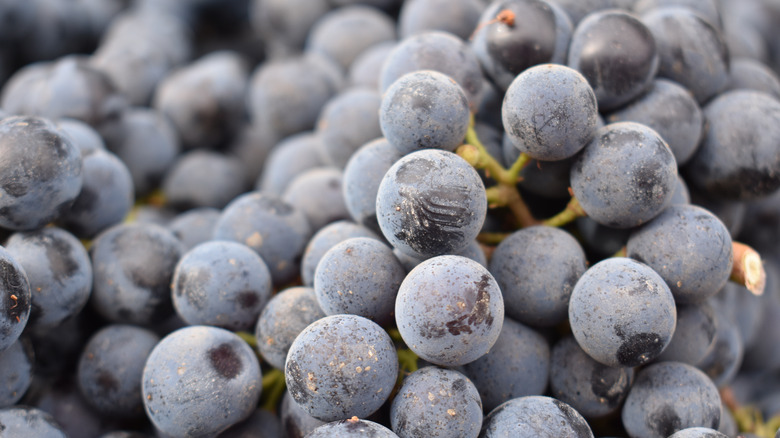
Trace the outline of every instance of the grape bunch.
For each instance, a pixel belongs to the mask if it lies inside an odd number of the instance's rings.
[[[507,437],[780,438],[780,4],[773,0],[73,0],[0,1],[0,278],[0,437],[143,438]]]

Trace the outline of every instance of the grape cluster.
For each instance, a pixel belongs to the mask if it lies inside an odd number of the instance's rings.
[[[775,0],[70,0],[0,1],[0,344],[0,437],[142,438],[517,437],[780,438],[780,4]]]

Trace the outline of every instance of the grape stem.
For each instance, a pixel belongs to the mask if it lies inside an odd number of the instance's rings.
[[[495,180],[498,184],[485,190],[491,208],[506,206],[513,212],[521,227],[536,225],[540,222],[534,218],[516,187],[517,183],[520,179],[519,175],[523,168],[530,162],[531,158],[523,152],[509,169],[505,169],[495,158],[490,155],[479,139],[474,128],[474,118],[472,113],[469,127],[465,137],[465,144],[459,147],[456,152],[460,156],[475,168],[484,170],[487,176]]]
[[[546,226],[559,227],[566,225],[581,217],[586,217],[587,215],[582,207],[576,197],[573,196],[563,211],[548,219],[541,221],[541,224]]]
[[[262,408],[272,412],[276,412],[279,402],[284,394],[286,387],[284,372],[274,368],[267,372],[262,379],[262,395],[260,403]]]
[[[766,283],[766,273],[759,253],[749,246],[739,242],[733,242],[732,246],[733,256],[733,265],[730,279],[735,282],[744,286],[755,295],[762,295],[764,291]]]

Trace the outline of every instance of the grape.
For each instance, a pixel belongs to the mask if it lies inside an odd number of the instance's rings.
[[[641,123],[655,130],[669,146],[674,154],[677,165],[683,165],[689,160],[699,145],[702,136],[703,124],[703,115],[700,107],[689,91],[673,81],[659,78],[652,81],[647,92],[626,106],[607,115],[607,120],[611,123],[623,121],[631,121]]]
[[[382,65],[389,54],[395,47],[397,43],[396,41],[386,41],[386,42],[375,44],[361,52],[352,62],[347,73],[349,84],[354,87],[362,87],[375,90],[379,90],[379,83]]]
[[[473,241],[464,249],[453,255],[459,255],[470,259],[478,263],[484,267],[488,267],[487,259],[481,246],[477,241]],[[407,273],[422,262],[424,259],[409,256],[393,248],[393,252],[396,257],[401,263]]]
[[[349,419],[331,422],[323,425],[313,430],[304,437],[307,438],[326,438],[337,437],[376,438],[398,438],[398,436],[389,429],[377,423],[367,420],[361,420],[355,417]]]
[[[299,271],[299,262],[307,241],[311,234],[311,228],[303,212],[286,203],[276,196],[265,192],[250,192],[236,198],[224,208],[214,228],[214,239],[235,241],[247,245],[258,253],[269,268],[274,284],[279,285],[291,281]]]
[[[592,266],[580,277],[571,295],[569,307],[569,318],[573,334],[581,348],[594,359],[605,365],[616,367],[632,367],[648,363],[658,356],[670,342],[676,325],[676,310],[673,296],[661,277],[648,266],[627,258],[618,257],[604,260]]]
[[[553,398],[542,396],[529,396],[512,399],[502,404],[490,412],[484,420],[480,438],[553,438],[566,437],[579,438],[592,438],[593,434],[585,419],[569,405]]]
[[[706,102],[726,87],[729,79],[729,59],[727,47],[719,30],[711,23],[690,9],[675,7],[666,7],[649,10],[640,17],[642,21],[652,34],[655,40],[659,58],[658,76],[670,79],[689,89],[700,104]]]
[[[608,125],[598,131],[595,137],[576,158],[571,170],[570,180],[573,193],[588,216],[600,224],[616,228],[628,228],[640,225],[658,215],[670,203],[677,176],[677,166],[673,155],[668,146],[656,132],[646,126],[632,122],[621,122]]]
[[[491,2],[483,11],[478,24],[473,32],[472,47],[486,73],[501,90],[506,90],[517,75],[535,65],[547,63],[565,64],[567,50],[572,32],[572,24],[565,12],[552,2],[536,0],[504,0]],[[512,19],[500,19],[502,13]]]
[[[691,205],[672,205],[649,222],[632,232],[627,244],[627,256],[646,264],[655,270],[664,280],[669,287],[677,303],[691,303],[702,302],[719,291],[729,279],[733,265],[732,244],[730,235],[724,224],[714,215],[705,209]]]
[[[376,199],[379,186],[384,175],[396,161],[402,157],[401,152],[384,138],[380,138],[367,143],[359,148],[350,158],[344,170],[343,181],[342,185],[344,198],[347,207],[353,220],[376,232],[381,233],[377,220],[376,211]]]
[[[171,289],[174,308],[179,316],[190,325],[204,324],[216,326],[232,330],[248,330],[253,328],[261,311],[265,306],[272,293],[271,273],[265,263],[255,251],[241,243],[226,241],[210,241],[198,245],[184,254],[176,265],[172,280]]]
[[[245,96],[249,78],[249,65],[237,52],[223,50],[210,53],[181,68],[166,76],[157,86],[152,101],[152,106],[157,109],[171,121],[184,147],[188,149],[195,148],[214,148],[230,140],[229,136],[237,130],[245,111]]]
[[[282,200],[304,214],[313,232],[317,232],[329,223],[350,218],[342,191],[343,172],[339,169],[331,167],[322,167],[307,170],[298,174],[290,183],[282,194]]]
[[[596,132],[598,116],[596,98],[591,87],[580,73],[568,67],[552,64],[546,64],[529,68],[515,78],[507,89],[502,108],[503,123],[507,134],[518,149],[533,158],[541,160],[554,161],[572,157],[590,142]]]
[[[162,189],[165,196],[167,205],[183,210],[207,207],[221,209],[237,196],[247,191],[250,185],[243,164],[236,158],[214,151],[199,149],[180,155],[166,175],[162,183]],[[209,175],[208,179],[202,176]]]
[[[669,436],[668,438],[728,438],[728,436],[716,430],[710,428],[702,427],[692,427],[690,428],[682,429]]]
[[[720,422],[721,402],[717,388],[704,373],[690,365],[677,362],[663,362],[647,366],[639,371],[626,399],[622,412],[623,425],[631,437],[667,437],[677,431],[691,427],[703,427],[716,428]]]
[[[181,148],[175,128],[166,116],[156,110],[141,107],[127,110],[121,113],[117,120],[102,127],[101,132],[109,150],[117,155],[124,163],[130,172],[136,197],[146,195],[160,183],[168,170],[173,164]]]
[[[22,267],[28,278],[33,293],[28,326],[28,330],[47,331],[57,327],[65,320],[79,313],[86,304],[92,291],[93,271],[89,256],[81,243],[71,234],[64,230],[54,227],[48,227],[34,231],[14,233],[5,243],[5,248]]]
[[[451,33],[465,40],[469,38],[474,31],[484,7],[479,0],[408,0],[402,4],[398,19],[398,30],[400,38],[405,38],[414,34],[432,30],[437,30]]]
[[[739,200],[756,199],[770,195],[780,187],[780,155],[777,151],[780,147],[776,139],[780,137],[780,101],[764,93],[748,90],[737,90],[721,94],[704,108],[705,124],[704,140],[689,163],[688,181],[709,195],[718,199]]]
[[[11,114],[42,117],[47,119],[72,118],[83,121],[93,126],[97,126],[117,116],[125,108],[124,101],[107,75],[87,63],[88,58],[70,54],[54,60],[31,64],[19,70],[3,84],[1,106]]]
[[[220,215],[220,211],[213,208],[204,207],[189,210],[182,213],[173,218],[167,226],[176,237],[182,242],[186,251],[199,244],[210,240],[213,234],[213,229]]]
[[[378,222],[384,236],[392,245],[408,255],[421,258],[456,252],[466,247],[478,234],[486,216],[487,206],[483,185],[476,171],[462,159],[451,152],[431,149],[413,152],[401,158],[387,171],[380,184],[376,200],[376,207]]]
[[[658,69],[659,59],[654,38],[649,29],[635,16],[626,12],[615,10],[607,10],[592,13],[579,22],[573,33],[568,53],[568,65],[582,73],[591,85],[598,101],[598,106],[601,111],[607,111],[620,107],[641,95],[650,85]]]
[[[0,301],[0,352],[9,348],[20,336],[28,323],[31,312],[31,289],[29,280],[22,265],[15,260],[14,256],[0,245],[0,295],[4,299]]]
[[[696,366],[703,358],[711,352],[715,345],[716,335],[720,318],[716,318],[716,312],[707,300],[697,304],[677,305],[677,319],[675,331],[669,344],[659,356],[657,361],[674,361],[681,362]]]
[[[290,395],[289,391],[285,391],[279,410],[279,415],[282,421],[283,433],[283,437],[292,438],[302,438],[310,432],[320,426],[327,423],[313,417],[304,409],[295,402]]]
[[[281,195],[292,180],[299,174],[306,170],[324,165],[323,161],[319,154],[322,137],[312,132],[304,132],[292,135],[278,142],[269,153],[262,171],[257,180],[255,186],[256,190],[279,196]]]
[[[280,138],[313,129],[322,108],[332,96],[336,95],[343,86],[344,80],[343,73],[334,61],[318,53],[273,59],[258,66],[252,74],[249,85],[247,100],[247,109],[254,121],[272,128]]]
[[[157,335],[146,329],[129,325],[107,325],[92,336],[82,351],[77,372],[78,386],[86,401],[99,412],[110,417],[129,418],[136,418],[143,415],[144,410],[140,383],[147,358],[160,339]]]
[[[382,98],[379,115],[380,130],[387,140],[404,155],[420,149],[436,148],[453,152],[463,141],[469,124],[469,110],[467,98],[461,87],[447,75],[431,70],[420,70],[403,75],[389,86]]]
[[[390,412],[390,418],[393,431],[401,437],[443,436],[478,437],[483,418],[482,405],[477,389],[469,379],[457,371],[433,367],[424,367],[405,377],[393,401]]]
[[[393,311],[399,286],[404,279],[406,272],[389,247],[374,238],[362,237],[353,237],[336,244],[324,254],[317,265],[314,278],[314,287],[318,302],[325,313],[329,315],[345,313],[359,315],[370,319],[381,325],[386,325],[393,320]]]
[[[450,77],[458,83],[467,97],[469,108],[473,110],[477,108],[483,92],[483,76],[479,62],[469,46],[460,38],[447,32],[439,31],[427,31],[403,38],[384,61],[380,78],[380,90],[383,94],[397,80],[406,74],[419,70],[434,70]]]
[[[289,348],[299,333],[315,321],[326,316],[319,304],[314,289],[306,287],[292,287],[279,292],[270,299],[258,317],[255,329],[258,350],[266,362],[278,369],[283,369]]]
[[[429,259],[421,263],[408,274],[401,285],[395,302],[395,316],[398,329],[405,343],[422,359],[441,366],[457,366],[472,362],[487,353],[499,337],[504,318],[504,305],[500,290],[492,275],[480,264],[461,256],[444,255]]]
[[[250,20],[253,30],[263,37],[267,44],[270,57],[279,58],[302,50],[311,27],[318,19],[332,8],[332,2],[328,0],[254,0],[249,3],[250,7]]]
[[[564,231],[550,227],[537,226],[516,231],[502,241],[496,248],[491,260],[490,269],[501,289],[506,309],[507,316],[525,324],[542,327],[550,327],[565,321],[567,317],[569,298],[576,282],[588,267],[584,252],[578,242],[569,234]],[[545,269],[553,266],[556,269]]]
[[[348,221],[337,221],[325,226],[315,233],[309,241],[304,252],[301,264],[301,278],[304,285],[308,286],[312,286],[314,281],[315,271],[323,255],[331,248],[337,244],[349,238],[358,237],[365,237],[380,240],[381,238],[373,232],[367,228]]]
[[[717,0],[639,0],[633,5],[633,9],[636,13],[643,14],[654,9],[669,7],[680,7],[688,9],[696,13],[710,23],[713,27],[718,29],[722,28],[722,23],[720,5]]]
[[[282,427],[278,416],[274,413],[266,409],[259,408],[248,418],[242,422],[238,423],[219,435],[220,438],[278,438],[282,436]]]
[[[371,46],[387,41],[396,40],[395,24],[391,18],[378,9],[361,5],[353,5],[337,8],[324,14],[314,23],[309,32],[305,46],[306,52],[317,52],[329,57],[338,63],[340,67],[347,69],[358,55]]]
[[[92,307],[105,318],[111,322],[128,323],[147,326],[160,321],[173,313],[170,286],[176,264],[184,251],[181,243],[166,229],[158,225],[135,223],[116,225],[101,233],[94,241],[90,253],[93,271],[93,288],[91,298]]]
[[[594,418],[603,417],[619,410],[620,406],[625,399],[633,382],[634,372],[632,368],[606,366],[594,360],[581,349],[573,337],[567,337],[562,339],[552,348],[550,370],[550,392],[556,398],[570,405],[586,418]]]
[[[87,156],[97,150],[106,150],[105,143],[97,130],[85,122],[75,119],[67,118],[63,118],[58,120],[56,124],[61,133],[70,138],[73,144],[79,148],[83,157]]]
[[[550,368],[550,347],[548,341],[533,329],[509,318],[505,318],[499,337],[488,353],[472,362],[465,364],[462,368],[463,373],[470,378],[478,390],[486,413],[510,399],[524,396],[545,394]]]
[[[143,371],[142,382],[143,403],[149,419],[163,433],[176,436],[208,436],[216,434],[251,415],[257,404],[261,390],[261,372],[257,358],[248,345],[235,334],[220,328],[204,326],[190,326],[178,330],[164,337],[151,351]]]
[[[33,230],[42,227],[63,214],[69,208],[80,192],[82,185],[82,165],[80,151],[67,137],[62,135],[51,121],[40,117],[12,116],[0,120],[0,156],[4,157],[0,165],[0,227],[16,230]]]
[[[381,136],[380,119],[379,111],[382,99],[378,91],[362,88],[350,88],[329,100],[322,110],[317,121],[316,131],[321,140],[318,144],[320,154],[324,162],[339,169],[343,169],[355,151],[364,144]]]
[[[719,388],[727,386],[733,380],[742,363],[745,346],[739,328],[735,322],[728,317],[723,309],[716,307],[715,311],[717,322],[717,328],[714,336],[712,348],[694,365],[706,373]]]
[[[771,95],[776,98],[780,99],[780,78],[771,69],[761,62],[754,59],[746,58],[733,58],[730,65],[730,80],[726,90],[749,89],[764,92]]]
[[[57,222],[81,238],[92,238],[106,229],[121,222],[128,214],[133,206],[134,196],[134,188],[131,174],[127,166],[114,154],[102,149],[98,149],[94,151],[86,153],[82,151],[82,170],[83,184],[80,192],[69,209],[62,214]]]
[[[8,408],[18,403],[23,397],[31,385],[33,378],[33,367],[35,364],[35,358],[31,343],[26,339],[23,338],[16,341],[0,353],[0,383],[3,389],[0,393],[0,408]]]
[[[5,436],[12,437],[47,438],[66,438],[67,436],[63,430],[56,422],[52,416],[48,413],[36,408],[24,406],[14,406],[0,410],[0,423],[4,426],[2,431]]]
[[[365,318],[355,315],[331,315],[315,321],[299,334],[290,347],[285,365],[285,378],[288,390],[294,401],[314,417],[323,421],[334,421],[355,416],[364,418],[378,410],[390,396],[398,374],[398,363],[395,349],[389,336],[379,325]]]

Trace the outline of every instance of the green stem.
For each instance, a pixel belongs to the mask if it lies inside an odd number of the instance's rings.
[[[257,347],[257,340],[254,334],[244,331],[239,331],[234,333],[237,335],[254,349],[258,348]]]
[[[564,210],[552,217],[541,222],[543,225],[555,227],[560,227],[569,224],[578,218],[587,216],[576,198],[572,197]]]
[[[497,245],[512,233],[485,232],[481,232],[477,237],[478,241],[486,245]]]
[[[284,373],[280,370],[274,368],[266,373],[262,380],[262,394],[260,403],[262,408],[274,412],[276,412],[277,407],[286,389],[286,385]]]

